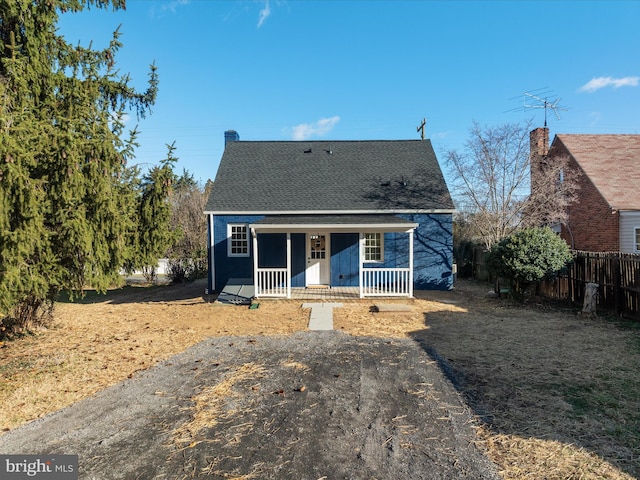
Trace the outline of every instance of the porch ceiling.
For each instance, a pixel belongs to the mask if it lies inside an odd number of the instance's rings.
[[[311,230],[328,230],[334,232],[353,232],[366,231],[407,232],[417,227],[417,223],[392,215],[277,215],[265,217],[249,226],[256,232],[305,232]]]

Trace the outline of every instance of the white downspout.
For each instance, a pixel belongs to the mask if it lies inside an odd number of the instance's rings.
[[[287,231],[286,238],[286,253],[287,271],[286,275],[287,287],[287,298],[291,300],[291,233]]]
[[[414,279],[414,250],[413,246],[414,238],[414,229],[412,228],[409,232],[409,297],[411,298],[413,297]]]
[[[215,255],[214,248],[215,244],[214,237],[214,214],[209,214],[209,252],[210,252],[209,259],[209,270],[211,278],[211,282],[210,286],[211,290],[206,293],[211,294],[216,291],[215,262]]]
[[[363,285],[364,279],[363,256],[364,232],[359,233],[358,251],[359,273],[359,297],[364,299],[364,292]]]
[[[257,235],[255,229],[251,227],[252,244],[253,252],[253,278],[255,290],[255,295],[259,296],[261,292],[261,285],[259,284],[258,269],[258,248]]]

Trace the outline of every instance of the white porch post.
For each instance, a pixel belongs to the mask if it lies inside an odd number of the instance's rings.
[[[364,232],[359,232],[358,253],[359,278],[359,297],[364,299],[364,291],[363,287],[364,279],[363,258]]]
[[[252,227],[251,232],[252,239],[253,261],[253,272],[254,288],[256,296],[258,296],[261,289],[261,285],[259,285],[258,266],[258,248],[257,235],[256,231]]]
[[[286,238],[286,253],[287,271],[286,275],[287,289],[287,298],[291,300],[291,233],[287,231]]]
[[[409,297],[412,298],[413,296],[414,270],[414,250],[413,246],[414,238],[414,229],[412,228],[409,232],[409,282],[408,289]]]

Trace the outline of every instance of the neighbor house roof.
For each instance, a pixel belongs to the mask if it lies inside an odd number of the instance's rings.
[[[608,134],[558,134],[554,140],[554,146],[557,140],[563,144],[609,205],[613,208],[620,210],[640,210],[640,135]]]
[[[396,141],[234,141],[226,145],[209,199],[205,208],[205,213],[228,214],[300,213],[305,214],[416,212],[453,211],[454,207],[430,140],[400,140]]]

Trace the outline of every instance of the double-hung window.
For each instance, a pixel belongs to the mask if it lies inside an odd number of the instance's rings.
[[[227,240],[228,246],[228,257],[244,257],[249,256],[249,249],[248,224],[228,224]]]
[[[383,255],[384,257],[384,237],[382,233],[378,232],[371,233],[364,233],[364,262],[383,262],[384,260]]]

